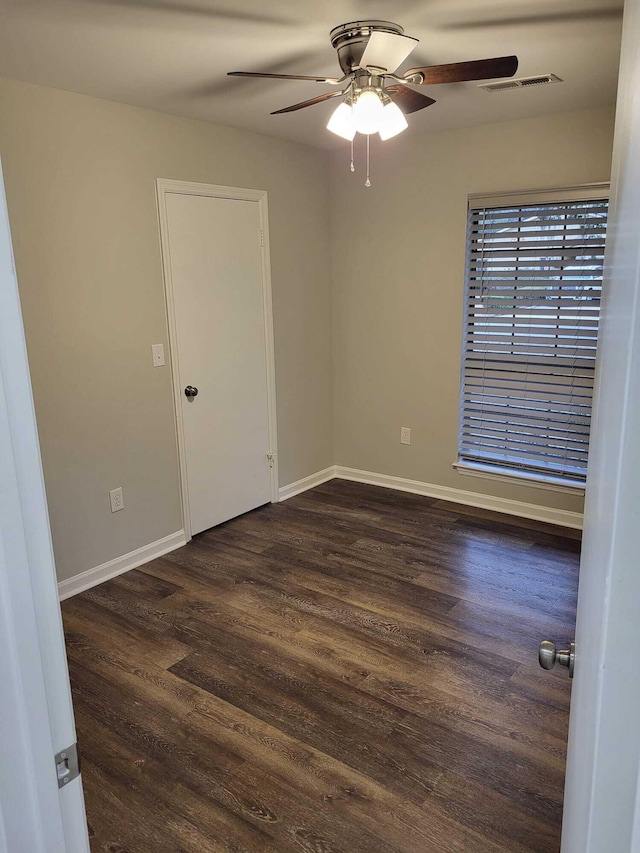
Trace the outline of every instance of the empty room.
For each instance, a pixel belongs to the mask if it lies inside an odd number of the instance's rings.
[[[248,0],[0,0],[0,219],[0,638],[4,654],[0,787],[0,853],[629,853],[640,849],[638,777],[640,699],[637,655],[619,653],[640,640],[639,527],[640,332],[637,307],[640,221],[640,3],[617,0],[479,0],[310,4]]]

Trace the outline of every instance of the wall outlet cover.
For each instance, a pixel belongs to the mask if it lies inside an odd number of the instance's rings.
[[[402,444],[409,445],[411,444],[411,429],[407,427],[401,427],[400,441]]]
[[[124,506],[123,492],[122,487],[117,487],[119,488],[114,489],[109,492],[110,497],[111,509],[112,513],[122,510]]]

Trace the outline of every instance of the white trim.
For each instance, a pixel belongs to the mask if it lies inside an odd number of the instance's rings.
[[[232,187],[195,182],[158,178],[156,182],[158,192],[173,194],[190,195],[253,201],[260,201],[267,196],[266,190]]]
[[[279,501],[284,501],[292,497],[330,480],[336,477],[334,465],[284,486],[279,489]]]
[[[61,601],[68,598],[157,558],[186,544],[186,539],[184,529],[98,566],[85,571],[71,578],[58,582],[58,594]]]
[[[33,852],[55,851],[59,853],[90,853],[81,782],[78,778],[59,791],[52,756],[76,740],[62,623],[58,604],[54,562],[33,400],[2,175],[0,166],[0,645],[0,681],[2,688],[0,738],[0,847]]]
[[[193,195],[229,199],[253,201],[258,203],[260,227],[262,232],[261,258],[266,355],[269,452],[272,457],[270,473],[271,502],[279,501],[275,369],[275,357],[273,323],[267,191],[222,186],[157,178],[156,188],[168,329],[169,351],[172,377],[175,419],[184,535],[187,541],[191,539],[190,513],[184,429],[182,414],[182,386],[180,381],[173,283],[171,273],[166,196],[170,194]]]
[[[525,472],[512,471],[506,472],[503,468],[486,464],[466,462],[456,462],[451,465],[461,475],[500,481],[510,484],[530,487],[550,491],[573,494],[580,496],[586,494],[584,485],[577,483],[572,483],[556,478]]]
[[[268,200],[266,191],[260,193],[259,204],[259,214],[261,231],[263,299],[266,355],[268,424],[269,451],[271,455],[271,476],[270,480],[271,494],[271,501],[276,503],[279,499],[279,483],[277,443],[277,423],[274,332],[271,271],[270,260],[270,236],[268,212]]]
[[[87,822],[85,814],[84,797],[81,775],[59,790],[59,795],[64,825],[67,853],[90,853]]]
[[[488,193],[474,193],[468,195],[469,207],[475,209],[484,207],[489,208],[510,205],[523,205],[557,201],[569,202],[587,200],[608,199],[610,194],[610,184],[606,182],[543,189],[507,191]]]
[[[453,488],[399,477],[340,466],[331,466],[285,486],[279,488],[279,500],[284,501],[332,479],[336,478],[389,488],[471,506],[575,529],[582,529],[583,515],[579,513]]]
[[[583,515],[579,513],[537,505],[459,489],[417,481],[389,475],[336,466],[334,474],[337,478],[375,485],[413,493],[471,506],[576,529],[582,529]]]
[[[639,850],[632,826],[639,820],[637,790],[640,761],[640,658],[635,653],[640,635],[640,574],[637,567],[640,548],[640,444],[640,254],[638,240],[640,229],[640,101],[637,82],[640,78],[640,1],[625,2],[611,176],[613,191],[605,254],[602,323],[599,337],[589,455],[589,483],[585,508],[585,541],[581,556],[575,641],[577,650],[575,676],[572,686],[561,849],[563,853],[595,853]]]
[[[577,529],[582,529],[582,514],[497,497],[398,477],[339,466],[330,466],[278,489],[278,501],[284,501],[335,478],[370,484],[491,510]],[[187,543],[186,531],[182,530],[59,583],[58,588],[61,601],[157,558]]]

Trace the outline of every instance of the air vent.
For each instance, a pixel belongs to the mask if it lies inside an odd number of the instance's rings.
[[[498,92],[513,89],[532,87],[547,84],[563,82],[557,75],[551,73],[543,75],[501,81],[493,83],[481,84],[477,87],[488,92]]]

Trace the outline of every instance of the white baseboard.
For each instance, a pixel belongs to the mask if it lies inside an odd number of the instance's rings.
[[[278,489],[279,502],[283,501],[323,483],[335,478],[335,466],[331,466]]]
[[[342,479],[380,486],[480,508],[576,529],[583,529],[583,514],[499,497],[382,474],[374,473],[335,465],[335,477]]]
[[[583,529],[583,514],[489,495],[480,493],[387,475],[339,466],[332,466],[279,489],[279,501],[283,501],[334,478],[349,480],[384,487],[471,506],[575,529]]]
[[[61,601],[157,558],[186,544],[185,531],[181,530],[170,535],[103,564],[83,572],[71,578],[58,582],[58,588],[59,597]]]
[[[499,512],[581,530],[583,523],[583,514],[464,490],[340,466],[331,466],[279,489],[279,501],[283,501],[330,480],[336,478],[389,488]],[[168,536],[58,583],[59,597],[61,601],[146,563],[186,544],[185,531],[181,530]]]

